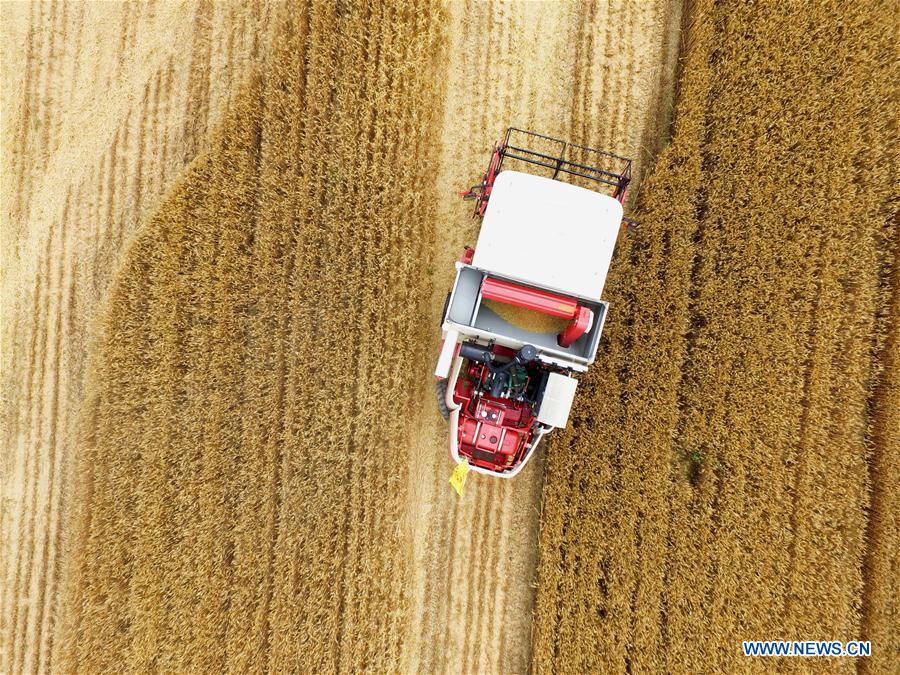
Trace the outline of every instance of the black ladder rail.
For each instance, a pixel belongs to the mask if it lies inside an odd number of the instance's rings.
[[[498,172],[502,169],[503,163],[506,158],[542,167],[553,171],[553,178],[558,180],[560,172],[615,187],[619,192],[626,188],[631,178],[632,161],[617,154],[567,142],[563,140],[509,126],[500,152],[501,156]],[[578,162],[566,158],[566,152],[572,149],[577,149],[619,162],[625,163],[622,170],[619,174],[607,169]],[[561,146],[560,155],[551,155],[526,147],[521,147],[510,142],[513,133],[542,139]]]

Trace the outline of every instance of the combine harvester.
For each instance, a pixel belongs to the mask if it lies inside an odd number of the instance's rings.
[[[623,206],[631,176],[630,159],[510,127],[503,141],[496,144],[481,183],[461,195],[475,201],[474,217],[483,218],[476,249],[467,247],[456,265],[457,275],[442,317],[443,342],[436,369],[439,408],[449,422],[449,452],[457,464],[456,481],[468,470],[508,479],[520,473],[547,432],[566,426],[577,385],[574,374],[585,372],[594,361],[609,304],[600,298],[623,218]],[[485,299],[569,320],[560,334],[531,332],[510,323],[483,303]],[[514,161],[531,172],[507,170]],[[451,481],[459,492],[463,483]]]

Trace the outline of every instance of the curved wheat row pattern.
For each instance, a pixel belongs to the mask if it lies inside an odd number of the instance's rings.
[[[172,81],[187,72],[181,47],[198,39],[189,31],[191,8],[170,6],[151,13],[146,5],[107,6],[53,2],[3,5],[4,42],[3,149],[10,162],[3,175],[3,303],[7,318],[3,326],[4,390],[11,393],[5,400],[3,484],[16,487],[4,493],[2,551],[3,603],[1,670],[30,671],[49,668],[57,607],[59,563],[63,548],[61,525],[69,488],[68,469],[74,448],[75,419],[81,404],[92,321],[126,240],[135,229],[144,205],[153,203],[204,140],[182,124],[199,92],[185,95],[183,86]],[[217,69],[245,70],[254,52],[252,33],[265,32],[265,17],[253,9],[244,33],[236,36],[230,25],[205,38],[217,51],[230,42],[232,52],[215,68],[203,65],[211,82]],[[174,157],[168,147],[193,145],[194,151]],[[216,111],[228,102],[217,86]],[[101,82],[112,105],[95,95]],[[173,36],[172,42],[153,43],[162,34]],[[116,47],[95,49],[96,44]]]
[[[395,404],[404,411],[422,396],[410,375],[424,368],[423,302],[409,299],[407,289],[425,277],[425,243],[432,239],[435,218],[429,189],[405,190],[408,185],[426,185],[436,166],[423,152],[437,128],[437,99],[423,95],[440,61],[439,12],[419,12],[377,4],[345,8],[312,3],[272,16],[272,43],[263,66],[236,95],[210,150],[199,155],[131,244],[112,291],[95,362],[72,481],[79,487],[70,521],[71,551],[63,565],[62,620],[53,659],[64,670],[107,671],[124,662],[129,669],[216,670],[235,668],[324,671],[389,668],[400,661],[410,599],[404,528],[391,514],[403,512],[407,479],[393,455],[410,433],[409,419],[391,415]],[[128,137],[121,135],[102,175],[113,186]],[[383,198],[369,199],[371,184],[384,186]],[[205,92],[206,84],[198,74],[191,86]]]

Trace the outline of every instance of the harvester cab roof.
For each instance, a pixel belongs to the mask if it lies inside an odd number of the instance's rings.
[[[622,220],[623,207],[615,198],[553,179],[507,169],[497,176],[483,219],[472,263],[476,267],[489,272],[567,295],[599,301]]]
[[[478,472],[505,477],[516,475],[531,457],[541,437],[551,429],[565,426],[578,382],[572,374],[586,371],[595,358],[608,306],[601,295],[623,218],[623,204],[630,180],[631,162],[626,158],[511,128],[495,147],[481,183],[462,194],[476,203],[474,216],[483,218],[476,249],[467,248],[456,265],[457,275],[441,322],[445,340],[437,364],[439,405],[450,421],[450,455],[456,462],[465,462]],[[505,319],[485,300],[552,316],[567,321],[560,333],[535,332]]]

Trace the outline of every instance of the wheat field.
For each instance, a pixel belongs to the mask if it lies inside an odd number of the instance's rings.
[[[895,22],[888,7],[819,3],[813,13],[800,3],[696,2],[692,9],[673,139],[644,188],[640,241],[620,248],[606,291],[613,307],[598,367],[585,378],[572,425],[550,450],[544,488],[534,647],[536,671],[733,672],[747,670],[856,670],[855,660],[746,660],[740,652],[741,640],[827,636],[837,640],[872,639],[874,656],[858,665],[873,672],[894,672],[898,665],[897,471],[896,306],[896,141],[891,123],[897,68],[891,53]],[[839,47],[828,36],[843,35]]]
[[[63,554],[63,513],[72,487],[69,470],[79,455],[76,426],[87,383],[87,367],[107,289],[119,270],[125,244],[200,149],[265,45],[269,11],[235,4],[47,3],[0,3],[2,22],[2,301],[3,401],[2,628],[0,671],[29,672],[48,669],[56,632],[59,580]]]
[[[779,660],[777,669],[891,671],[900,667],[898,336],[895,80],[891,7],[727,2],[430,2],[414,8],[398,3],[2,3],[3,369],[2,672],[196,671],[573,672],[768,670],[774,661],[741,661],[741,639],[872,639],[872,659]],[[514,482],[470,476],[462,500],[447,486],[446,428],[435,407],[431,371],[443,302],[461,247],[476,242],[478,225],[455,193],[478,180],[494,140],[511,124],[635,157],[636,179],[629,204],[641,222],[634,236],[621,236],[604,295],[613,304],[597,364],[583,380],[571,422]]]

